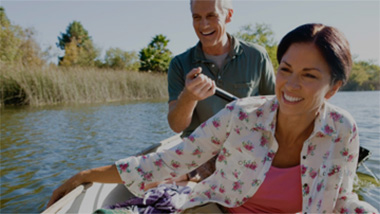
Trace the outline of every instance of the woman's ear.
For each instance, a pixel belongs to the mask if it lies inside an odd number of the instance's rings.
[[[337,81],[330,89],[327,93],[326,92],[325,99],[329,99],[336,94],[342,85],[343,84],[341,80]]]

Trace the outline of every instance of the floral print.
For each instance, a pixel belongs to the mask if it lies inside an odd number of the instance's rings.
[[[249,141],[245,142],[244,140],[242,143],[244,148],[249,151],[253,151],[254,147],[253,143]]]
[[[143,195],[143,188],[146,182],[161,181],[168,178],[188,173],[217,154],[216,170],[211,176],[194,186],[191,193],[187,195],[188,199],[179,204],[178,210],[183,210],[212,201],[227,207],[237,207],[253,196],[264,181],[278,148],[274,135],[276,117],[279,106],[276,97],[251,97],[237,100],[229,104],[222,110],[204,123],[182,142],[170,149],[143,157],[130,157],[116,162],[121,178],[130,191],[139,196]],[[354,179],[359,149],[359,139],[356,126],[352,116],[345,111],[326,102],[321,108],[315,121],[313,133],[304,143],[301,153],[301,175],[303,199],[303,213],[374,213],[378,211],[367,203],[358,200],[357,195],[352,192],[352,184]]]

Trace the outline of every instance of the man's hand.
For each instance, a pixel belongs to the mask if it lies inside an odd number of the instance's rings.
[[[202,74],[202,67],[192,69],[187,75],[186,78],[184,91],[182,92],[182,96],[186,96],[187,99],[190,99],[195,101],[199,101],[207,98],[211,96],[215,93],[215,82],[211,79],[205,75]]]
[[[205,99],[211,96],[215,93],[216,86],[214,81],[209,78],[201,73],[202,71],[201,67],[192,69],[187,75],[185,82],[185,86],[182,92],[179,96],[177,100],[174,100],[169,103],[168,121],[171,128],[174,132],[179,133],[186,129],[190,125],[193,113],[195,108],[198,101]]]

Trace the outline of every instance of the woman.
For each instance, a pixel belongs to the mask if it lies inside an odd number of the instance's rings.
[[[179,145],[169,150],[140,157],[131,157],[118,161],[113,165],[80,172],[66,182],[54,192],[49,205],[81,183],[92,182],[108,182],[123,183],[134,193],[139,196],[144,195],[144,184],[187,173],[217,154],[216,171],[211,176],[194,186],[186,201],[178,206],[178,211],[209,202],[216,202],[226,207],[233,213],[293,212],[332,213],[378,212],[371,205],[360,201],[352,191],[359,149],[359,141],[356,125],[352,117],[345,111],[326,102],[332,97],[347,80],[352,62],[348,43],[344,36],[337,29],[319,24],[308,24],[299,27],[287,34],[279,44],[277,56],[279,64],[276,80],[276,97],[254,97],[242,99],[229,104],[222,110],[199,127]]]

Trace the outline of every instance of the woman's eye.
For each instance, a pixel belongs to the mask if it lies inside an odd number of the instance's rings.
[[[285,72],[289,72],[291,71],[287,68],[282,67],[281,69],[280,67],[280,71]]]
[[[306,77],[315,79],[317,77],[315,75],[311,74],[305,74]]]

